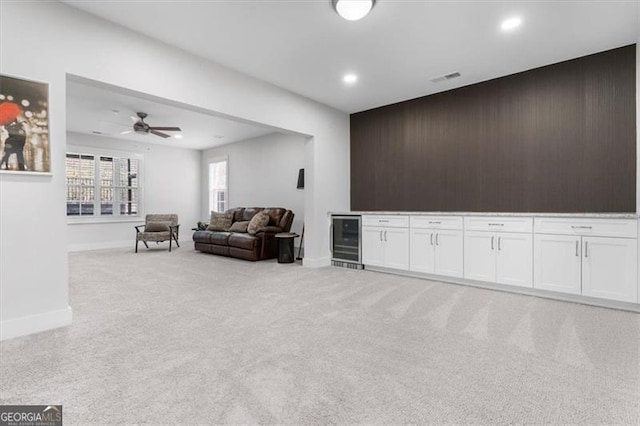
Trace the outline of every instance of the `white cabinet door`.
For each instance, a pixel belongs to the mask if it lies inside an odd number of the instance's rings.
[[[435,273],[441,275],[463,278],[463,231],[455,230],[438,230],[434,237],[436,246],[435,255]]]
[[[409,230],[406,228],[385,228],[383,232],[384,248],[384,266],[389,268],[407,270],[409,269]]]
[[[496,278],[495,243],[495,233],[480,231],[465,231],[464,244],[464,277],[468,279],[495,282]]]
[[[426,273],[434,273],[435,271],[434,263],[435,257],[434,251],[435,247],[434,239],[436,231],[428,229],[412,229],[410,235],[410,270],[412,271]]]
[[[362,226],[362,261],[364,265],[377,266],[384,266],[384,243],[382,238],[384,231],[384,229],[380,227],[370,227]]]
[[[636,267],[637,257],[637,241],[633,239],[596,237],[583,237],[582,274],[582,295],[634,303],[638,303],[638,288]]]
[[[534,288],[574,294],[581,294],[581,237],[575,236],[536,234],[534,240]]]
[[[532,234],[509,233],[498,233],[496,236],[497,261],[496,266],[496,280],[498,283],[533,288],[533,238]]]

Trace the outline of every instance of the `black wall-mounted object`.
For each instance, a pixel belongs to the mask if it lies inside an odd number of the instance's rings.
[[[304,189],[304,169],[299,169],[297,184],[297,189]]]
[[[615,49],[444,92],[351,115],[351,210],[356,211],[433,211],[587,213],[636,212],[636,45]]]

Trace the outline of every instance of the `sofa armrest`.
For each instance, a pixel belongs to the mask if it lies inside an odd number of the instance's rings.
[[[277,226],[267,226],[263,228],[262,228],[257,232],[260,233],[264,233],[275,234],[283,232],[282,228],[281,228]]]

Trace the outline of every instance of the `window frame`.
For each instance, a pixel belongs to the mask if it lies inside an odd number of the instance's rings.
[[[144,177],[144,154],[136,152],[117,150],[109,150],[90,146],[72,145],[67,145],[65,152],[65,162],[67,155],[93,156],[94,160],[94,215],[86,215],[70,216],[66,214],[66,196],[65,199],[65,215],[68,224],[107,223],[139,222],[145,217],[144,188],[145,184]],[[129,159],[134,159],[138,161],[137,191],[138,193],[137,198],[138,210],[136,215],[120,215],[119,210],[119,204],[115,192],[120,189],[123,185],[116,185],[115,175],[111,187],[114,192],[113,197],[113,214],[107,215],[101,214],[101,191],[102,185],[100,171],[101,157]],[[67,177],[66,172],[66,162],[65,164],[65,187],[68,191],[69,186],[66,182]]]
[[[211,208],[216,203],[213,199],[213,192],[211,188],[211,168],[213,164],[225,162],[226,164],[226,187],[224,191],[226,197],[225,204],[225,208],[221,211],[225,211],[229,209],[230,204],[229,187],[230,189],[229,174],[229,156],[223,156],[221,157],[212,157],[207,159],[206,176],[207,187],[206,188],[206,195],[207,199],[206,203],[207,209],[207,216],[210,215],[211,211],[216,211]]]

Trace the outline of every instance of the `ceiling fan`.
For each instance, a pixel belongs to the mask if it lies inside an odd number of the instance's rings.
[[[148,134],[150,133],[160,137],[167,138],[171,137],[171,135],[161,132],[162,131],[181,131],[180,127],[152,126],[151,126],[143,120],[147,117],[147,113],[141,112],[137,112],[137,117],[131,116],[133,123],[133,129],[122,132],[122,134],[132,133],[133,132],[141,134]]]

